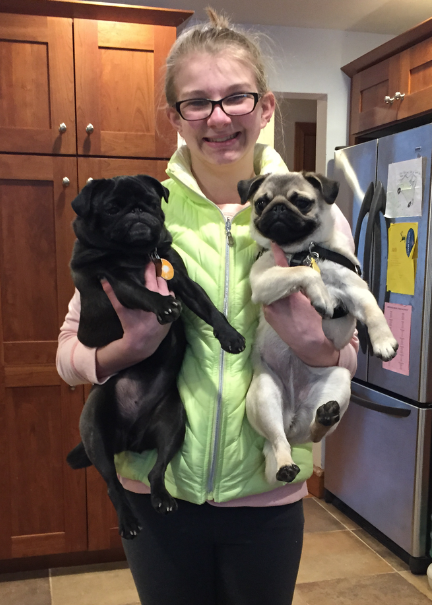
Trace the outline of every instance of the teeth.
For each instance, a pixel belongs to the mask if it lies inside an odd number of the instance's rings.
[[[214,138],[209,138],[208,140],[212,142],[224,142],[232,139],[235,138],[236,135],[230,135],[230,136],[223,138],[218,139]]]

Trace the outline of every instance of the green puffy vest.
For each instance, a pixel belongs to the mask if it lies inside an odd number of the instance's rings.
[[[241,211],[230,221],[225,219],[218,207],[202,195],[190,171],[189,151],[183,146],[171,159],[167,171],[171,178],[163,183],[170,191],[169,203],[164,205],[167,225],[173,237],[174,245],[184,260],[190,277],[202,286],[218,309],[226,314],[228,320],[246,339],[246,350],[238,356],[223,352],[210,327],[184,306],[182,315],[185,325],[188,346],[178,381],[179,391],[187,412],[186,438],[182,447],[168,467],[166,474],[166,488],[175,497],[199,504],[207,500],[221,502],[271,490],[276,486],[267,484],[264,475],[263,439],[251,427],[245,414],[245,398],[252,377],[251,350],[259,317],[259,306],[252,304],[249,280],[249,272],[257,254],[257,246],[249,234],[250,207]],[[148,483],[148,474],[156,459],[156,451],[140,453],[124,452],[116,457],[117,471],[124,477]],[[255,174],[287,170],[280,157],[272,148],[257,144],[255,155]],[[311,443],[292,447],[292,458],[301,470],[294,482],[305,481],[312,473]],[[228,242],[228,231],[232,238],[232,246]]]

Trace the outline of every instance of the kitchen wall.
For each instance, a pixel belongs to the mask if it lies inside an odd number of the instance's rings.
[[[321,29],[292,28],[274,26],[258,29],[267,36],[265,43],[272,51],[273,63],[270,79],[272,90],[283,93],[302,93],[326,96],[327,106],[325,156],[326,166],[332,158],[335,146],[346,145],[348,140],[348,126],[350,87],[350,79],[339,68],[344,65],[389,40],[393,36],[355,32]]]

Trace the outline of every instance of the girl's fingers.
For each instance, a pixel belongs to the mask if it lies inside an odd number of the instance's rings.
[[[118,312],[118,310],[122,308],[122,306],[109,283],[106,279],[102,279],[101,284],[103,289],[107,295],[114,309]]]
[[[162,295],[168,295],[169,291],[167,281],[161,277],[156,277],[156,268],[154,263],[150,262],[145,268],[144,274],[146,286],[150,291],[158,292]]]
[[[285,254],[281,248],[274,242],[271,242],[271,248],[276,264],[279,266],[287,267],[288,263]]]

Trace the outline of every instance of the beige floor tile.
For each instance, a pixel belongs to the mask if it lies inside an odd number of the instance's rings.
[[[308,605],[307,603],[299,593],[297,589],[296,589],[293,600],[292,605]]]
[[[316,502],[331,514],[347,528],[352,530],[355,529],[360,529],[359,525],[350,519],[344,514],[331,504],[326,502],[322,499],[316,499]]]
[[[89,566],[85,568],[53,569],[51,578],[52,596],[52,605],[134,605],[139,603],[138,595],[129,569],[122,568],[106,569],[106,566]]]
[[[6,574],[0,575],[0,601],[1,605],[51,605],[51,598],[48,571],[43,572]]]
[[[351,532],[347,530],[341,531],[305,534],[303,552],[299,570],[298,583],[313,582],[332,579],[381,574],[394,571],[389,565]]]
[[[412,585],[403,578],[396,572],[358,578],[354,577],[299,585],[297,589],[299,596],[303,599],[299,605],[430,605],[430,601]]]
[[[401,571],[400,575],[419,590],[423,594],[428,597],[429,600],[432,601],[432,590],[429,586],[428,580],[426,575],[415,575],[408,571]]]
[[[358,530],[354,530],[353,533],[368,545],[397,571],[409,571],[409,565],[402,560],[394,554],[378,541],[364,530],[360,529]]]
[[[338,520],[327,511],[313,498],[310,498],[303,500],[303,504],[305,517],[305,533],[344,530],[345,528]]]

